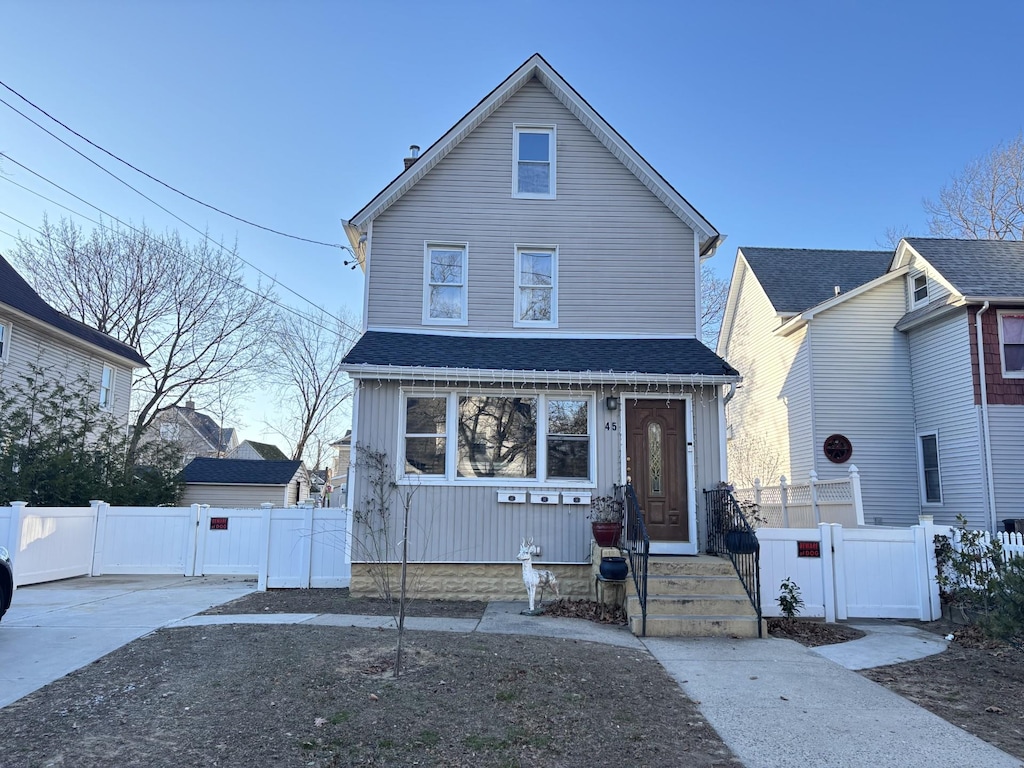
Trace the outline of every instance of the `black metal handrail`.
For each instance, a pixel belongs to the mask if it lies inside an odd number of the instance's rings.
[[[643,511],[639,503],[634,489],[631,484],[616,487],[616,496],[624,502],[625,509],[626,539],[626,548],[629,558],[629,565],[641,611],[641,636],[646,637],[648,582],[648,564],[650,548],[650,539],[646,529]]]
[[[744,511],[729,489],[704,490],[707,510],[708,554],[728,555],[756,612],[758,625],[758,637],[762,637],[762,620],[759,559],[760,547],[755,531]]]

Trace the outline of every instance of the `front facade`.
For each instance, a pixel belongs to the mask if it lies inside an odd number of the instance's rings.
[[[1024,441],[1024,374],[1017,372],[1019,349],[1024,349],[1022,244],[907,238],[894,253],[745,248],[738,251],[719,349],[744,370],[744,382],[728,408],[730,465],[744,486],[758,476],[768,485],[784,475],[793,482],[805,481],[813,469],[822,480],[841,476],[851,463],[859,467],[867,524],[911,525],[924,513],[951,525],[961,513],[976,528],[994,529],[1002,519],[1024,516],[1024,485],[1015,469]],[[979,337],[984,351],[980,366],[977,351]]]
[[[699,266],[720,240],[717,231],[651,168],[540,56],[531,57],[345,225],[366,274],[365,333],[346,358],[345,369],[356,381],[349,504],[357,513],[353,541],[360,542],[359,513],[373,494],[365,461],[368,454],[382,455],[411,508],[410,557],[423,563],[494,564],[514,562],[521,539],[533,537],[546,563],[581,564],[590,560],[589,501],[631,478],[644,508],[656,552],[697,553],[703,491],[723,479],[723,393],[738,374],[699,341]],[[353,563],[363,559],[354,545]]]
[[[0,256],[0,388],[8,388],[22,381],[36,369],[42,370],[45,377],[53,383],[77,387],[79,381],[85,382],[95,403],[118,424],[127,426],[131,399],[131,386],[134,369],[147,366],[146,362],[136,350],[97,330],[78,322],[50,307],[27,283],[4,258]]]

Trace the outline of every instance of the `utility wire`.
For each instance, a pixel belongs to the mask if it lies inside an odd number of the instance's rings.
[[[140,174],[195,203],[235,220],[253,227],[284,237],[303,242],[345,250],[355,255],[350,247],[341,244],[325,242],[290,234],[246,219],[230,213],[184,192],[141,169],[131,163],[79,133],[35,103],[2,81],[0,81],[1,86],[66,130],[95,148]],[[32,120],[6,102],[2,102],[27,119]],[[42,128],[39,124],[32,121],[36,125]]]
[[[231,254],[235,257],[261,274],[273,283],[278,285],[299,298],[325,315],[336,321],[342,326],[358,334],[362,333],[345,322],[345,321],[316,304],[309,299],[270,275],[242,257],[235,253],[230,252],[221,244],[214,240],[204,233],[199,232],[205,239],[227,253]],[[0,156],[7,159],[21,168],[40,179],[86,205],[94,209],[114,221],[138,234],[140,231],[124,221],[77,195],[53,181],[16,160],[6,153],[0,151]],[[87,220],[102,227],[103,224],[60,203],[16,182],[5,176],[0,176],[4,180],[15,185],[22,189]],[[295,309],[272,300],[273,303],[311,322],[314,322],[307,316]],[[200,264],[202,268],[212,272],[222,278],[228,280],[232,279],[218,273],[214,272],[204,265]],[[197,262],[185,254],[171,249],[174,252],[186,259],[198,264]],[[175,216],[180,221],[184,223],[198,233],[199,230]],[[40,234],[38,230],[28,226],[28,228]],[[246,290],[255,293],[253,290],[243,285]],[[321,325],[320,327],[328,330]]]

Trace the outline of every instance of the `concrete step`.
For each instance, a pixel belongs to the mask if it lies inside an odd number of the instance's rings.
[[[722,576],[735,574],[735,569],[729,559],[703,555],[698,556],[651,556],[648,561],[648,576],[695,575]]]
[[[745,595],[745,589],[735,573],[728,575],[669,575],[648,576],[648,594],[667,595]]]
[[[647,616],[670,616],[683,618],[692,617],[719,616],[754,617],[756,613],[747,596],[718,595],[653,596],[649,594],[647,602]],[[639,599],[633,595],[627,599],[627,614],[632,615],[640,613]]]
[[[683,617],[653,616],[648,614],[646,626],[646,637],[725,637],[758,638],[758,623],[756,617],[741,617],[725,615],[717,616]],[[638,614],[629,616],[630,630],[639,637],[642,630],[642,617]],[[762,636],[767,636],[766,628]]]

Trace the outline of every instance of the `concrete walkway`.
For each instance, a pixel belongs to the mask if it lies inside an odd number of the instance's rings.
[[[650,652],[682,688],[747,768],[778,768],[798,765],[813,768],[873,767],[928,768],[1023,768],[1023,763],[852,671],[921,657],[945,650],[945,642],[922,630],[886,622],[855,623],[868,634],[864,639],[810,650],[790,640],[686,639],[636,638],[625,628],[578,620],[522,616],[523,602],[490,602],[481,619],[406,618],[408,629],[464,633],[478,632],[527,635],[596,642]],[[225,624],[307,624],[393,629],[392,617],[320,614],[193,615],[253,590],[254,583],[222,578],[186,579],[179,577],[98,577],[18,589],[11,611],[0,624],[0,707],[157,628]]]

